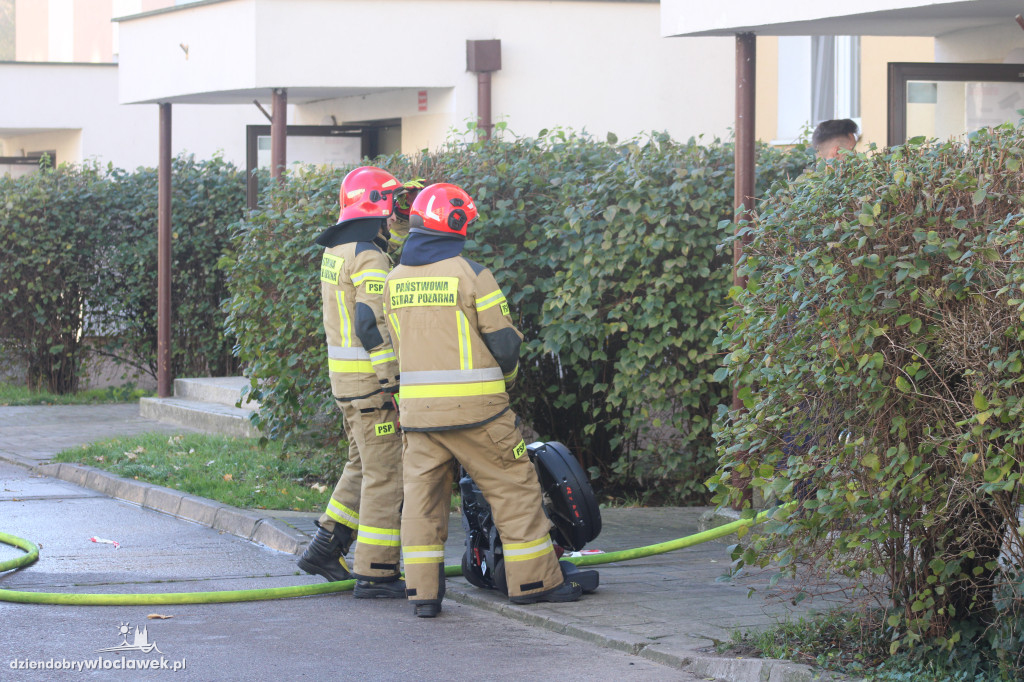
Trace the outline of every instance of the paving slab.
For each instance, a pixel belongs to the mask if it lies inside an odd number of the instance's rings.
[[[593,567],[600,572],[601,585],[597,592],[571,604],[512,605],[499,592],[477,589],[460,577],[449,579],[445,614],[461,605],[483,609],[510,621],[624,652],[706,679],[749,681],[801,682],[815,671],[789,662],[758,659],[733,659],[716,655],[715,644],[729,639],[733,628],[760,628],[807,612],[813,605],[805,602],[796,608],[771,595],[765,574],[734,583],[718,580],[730,567],[726,543],[709,542],[670,553]],[[139,579],[163,579],[153,566],[171,567],[192,580],[223,579],[234,549],[203,549],[204,540],[236,535],[244,546],[247,538],[289,552],[299,552],[314,532],[316,514],[236,509],[171,490],[134,481],[113,482],[85,466],[65,465],[45,469],[66,480],[76,480],[116,494],[142,496],[144,509],[119,503],[149,515],[145,523],[134,523],[128,531],[116,520],[117,512],[95,513],[88,507],[104,501],[66,483],[44,478],[38,482],[39,498],[55,492],[52,515],[90,519],[90,534],[119,533],[122,549],[114,550],[108,545],[77,546],[62,558],[59,549],[53,563],[18,579],[41,584],[59,583],[62,570],[102,585],[115,579],[103,571],[84,578],[80,569],[97,559],[108,561],[116,550],[120,568],[138,572]],[[602,510],[603,531],[587,548],[611,552],[664,542],[695,533],[707,508],[619,508]],[[173,526],[189,515],[192,522],[205,521],[214,507],[212,522],[191,540],[186,554],[171,540]],[[23,454],[6,455],[20,448],[22,435],[0,425],[0,458],[21,464],[39,462]],[[464,536],[459,515],[451,515],[445,563],[458,565],[463,551]],[[141,543],[147,547],[147,565],[133,566],[132,553],[124,550]],[[293,554],[283,571],[279,560],[266,576],[295,577]],[[101,428],[95,423],[90,433],[118,431],[118,412],[107,412],[101,418],[114,421]],[[55,419],[39,429],[55,428],[63,442],[74,440]],[[36,441],[31,452],[55,449]],[[7,414],[0,407],[0,423],[8,425]],[[32,419],[30,412],[19,416],[23,425]],[[33,483],[17,489],[18,494],[28,490]],[[44,501],[6,504],[50,504]],[[319,580],[300,574],[302,580]]]

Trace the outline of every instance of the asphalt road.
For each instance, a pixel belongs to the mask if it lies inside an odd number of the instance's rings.
[[[39,679],[51,680],[167,678],[185,680],[436,680],[698,680],[692,674],[502,617],[488,611],[446,600],[441,618],[415,619],[407,602],[354,600],[349,593],[306,598],[233,604],[119,607],[28,605],[0,602],[0,680]],[[41,561],[25,569],[0,576],[0,588],[60,592],[166,592],[254,588],[301,584],[320,580],[296,572],[295,558],[201,526],[114,500],[71,484],[33,475],[18,467],[0,463],[0,529],[41,544]],[[52,662],[59,665],[105,666],[99,670],[20,669],[16,666]],[[144,627],[151,650],[141,651],[134,632]],[[16,556],[21,551],[0,544],[0,561]],[[119,541],[120,547],[90,542],[92,536]],[[166,670],[137,669],[166,662]],[[99,652],[127,644],[127,652]],[[150,614],[173,616],[167,619],[149,619]]]

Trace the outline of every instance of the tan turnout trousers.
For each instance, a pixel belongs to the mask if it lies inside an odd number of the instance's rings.
[[[349,458],[328,504],[327,510],[320,518],[321,525],[331,528],[330,523],[339,523],[352,529],[357,542],[352,573],[358,578],[369,580],[394,577],[399,573],[400,545],[398,530],[402,501],[402,440],[397,428],[395,411],[381,409],[383,397],[377,395],[367,398],[337,403],[343,414],[346,434],[349,440]],[[373,461],[365,461],[360,455],[363,451],[372,453]]]
[[[444,558],[444,544],[448,536],[450,497],[454,475],[454,458],[464,467],[484,494],[491,507],[497,529],[503,543],[505,570],[510,597],[551,590],[562,584],[563,578],[549,534],[550,524],[543,511],[540,487],[535,470],[526,453],[524,441],[515,424],[515,414],[510,410],[484,425],[444,431],[405,432],[405,508],[402,515],[401,534],[404,547],[407,593],[412,602],[440,601]]]

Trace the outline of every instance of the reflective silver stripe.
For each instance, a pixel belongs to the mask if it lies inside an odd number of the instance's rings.
[[[400,382],[404,385],[423,385],[443,383],[468,383],[503,380],[503,374],[500,368],[490,368],[463,370],[435,370],[402,372]]]
[[[328,356],[330,359],[353,360],[370,360],[370,355],[363,347],[346,347],[342,346],[328,345]]]

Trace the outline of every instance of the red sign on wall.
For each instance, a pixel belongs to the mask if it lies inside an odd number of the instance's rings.
[[[423,112],[428,111],[427,98],[427,90],[419,90],[418,93],[418,111]]]

